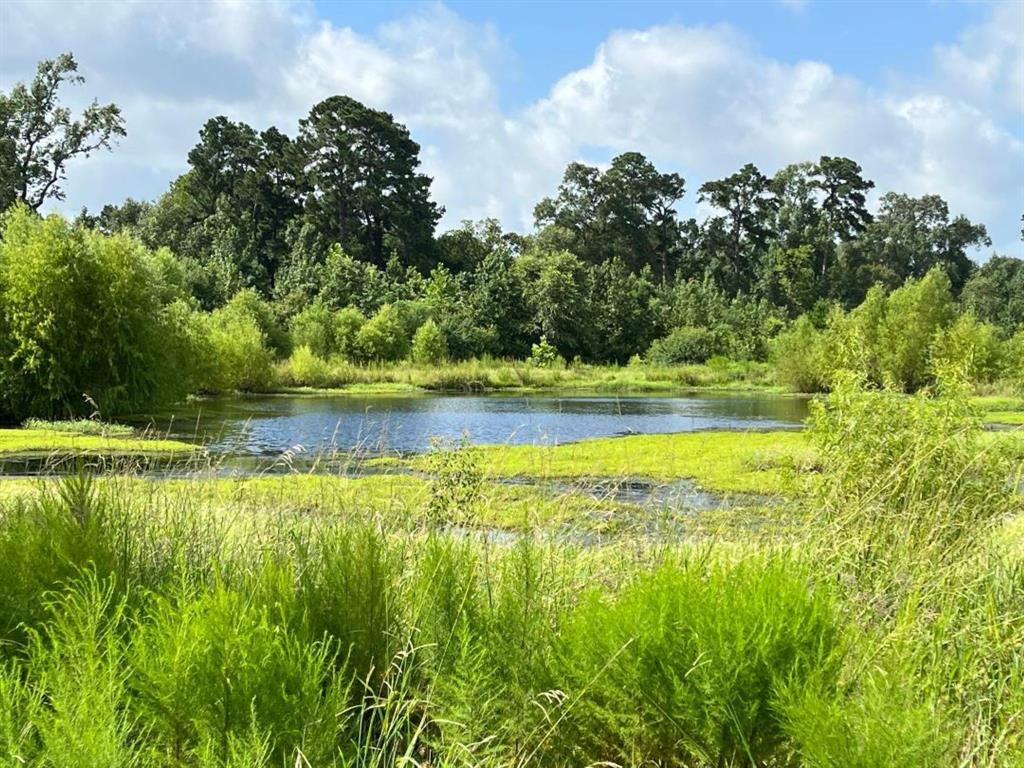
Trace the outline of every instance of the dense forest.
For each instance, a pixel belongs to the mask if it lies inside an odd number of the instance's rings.
[[[493,219],[437,233],[443,209],[431,196],[431,179],[420,171],[420,146],[391,115],[338,95],[315,104],[292,135],[273,126],[257,128],[219,116],[208,119],[187,158],[188,168],[157,201],[125,200],[69,220],[37,213],[48,201],[61,200],[66,170],[76,157],[112,148],[126,130],[118,106],[93,103],[76,118],[60,101],[63,88],[82,82],[71,54],[41,62],[36,78],[0,96],[0,204],[4,209],[0,247],[0,412],[7,418],[137,410],[196,392],[273,389],[284,365],[293,384],[317,384],[302,372],[330,359],[364,365],[409,359],[422,363],[479,358],[531,359],[536,366],[583,363],[700,363],[719,358],[774,361],[780,381],[802,390],[828,389],[836,370],[853,370],[868,380],[910,390],[929,384],[942,366],[958,369],[976,383],[1020,379],[1024,370],[1024,261],[994,254],[980,267],[970,257],[991,244],[984,225],[955,213],[938,193],[915,197],[890,190],[869,206],[874,184],[852,158],[826,156],[766,174],[751,163],[690,193],[713,213],[702,221],[681,218],[677,207],[688,191],[681,175],[660,170],[640,152],[621,153],[603,169],[575,162],[566,168],[560,186],[536,205],[533,233],[507,232]]]

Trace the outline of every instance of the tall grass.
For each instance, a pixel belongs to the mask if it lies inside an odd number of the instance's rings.
[[[231,517],[184,483],[178,493],[146,493],[144,484],[72,475],[34,495],[0,502],[0,755],[4,764],[43,766],[581,766],[995,766],[1020,764],[1024,743],[1024,569],[998,541],[1001,523],[1021,511],[1007,458],[991,452],[964,400],[898,397],[841,387],[819,408],[813,427],[821,476],[805,536],[794,544],[751,538],[742,546],[621,541],[593,548],[528,531],[502,543],[463,527],[477,509],[480,479],[473,452],[438,451],[431,461],[430,515],[401,523],[354,508]]]
[[[338,358],[327,360],[317,357],[306,348],[300,348],[277,366],[277,383],[283,387],[339,388],[361,385],[400,385],[440,391],[468,391],[514,389],[568,388],[625,391],[654,391],[685,387],[736,388],[767,387],[774,383],[771,367],[766,363],[742,362],[714,359],[706,364],[671,366],[645,365],[614,366],[576,364],[558,367],[539,366],[523,361],[477,359],[433,365],[423,365],[407,362],[360,365]]]

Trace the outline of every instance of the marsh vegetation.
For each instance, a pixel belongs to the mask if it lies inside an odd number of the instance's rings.
[[[676,207],[686,183],[634,151],[616,156],[604,170],[573,162],[556,191],[535,206],[536,232],[518,235],[489,220],[434,235],[441,212],[419,167],[419,146],[392,116],[340,95],[313,106],[294,137],[216,117],[204,124],[185,171],[157,201],[126,201],[71,220],[37,211],[60,192],[68,160],[112,145],[125,129],[117,106],[93,104],[78,120],[59,104],[62,86],[79,82],[73,57],[42,62],[36,80],[0,97],[0,420],[0,455],[41,462],[40,477],[0,478],[0,762],[39,768],[507,766],[991,767],[1024,765],[1024,433],[1011,427],[1024,412],[1024,263],[996,255],[978,267],[967,253],[990,242],[984,226],[952,213],[941,196],[886,193],[873,213],[866,199],[874,185],[852,159],[826,156],[765,175],[752,164],[697,189],[711,216],[682,221]],[[301,466],[290,446],[252,473],[234,473],[158,417],[258,393],[353,394],[473,391],[677,392],[689,388],[815,393],[806,429],[643,434],[537,441],[498,436],[484,446],[451,440],[368,456],[336,455]]]

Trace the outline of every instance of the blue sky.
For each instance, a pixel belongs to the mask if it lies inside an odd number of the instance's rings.
[[[445,4],[463,18],[482,24],[493,24],[513,52],[501,95],[504,108],[520,108],[539,97],[563,74],[587,65],[610,30],[639,29],[659,25],[730,25],[751,35],[766,55],[783,61],[822,60],[869,83],[881,85],[891,76],[928,76],[932,62],[932,47],[939,42],[955,42],[960,31],[969,24],[983,22],[989,9],[982,3],[919,0],[915,2],[775,2],[771,0],[724,2],[472,2],[464,0]],[[317,2],[317,14],[337,24],[370,33],[380,24],[403,18],[416,3],[382,0],[378,2]]]
[[[298,119],[318,100],[342,92],[395,114],[421,143],[424,169],[435,178],[433,195],[447,208],[443,229],[465,218],[497,217],[509,228],[530,229],[533,204],[555,189],[566,164],[577,159],[603,165],[619,152],[636,149],[688,179],[682,213],[703,216],[694,191],[705,180],[723,176],[752,161],[768,174],[789,163],[835,153],[855,158],[883,192],[940,193],[954,211],[988,224],[997,251],[1024,257],[1018,223],[1024,207],[1024,1],[842,2],[835,0],[768,0],[730,3],[580,2],[312,2],[308,0],[98,0],[8,0],[0,5],[0,88],[30,77],[37,59],[73,50],[89,83],[75,96],[117,101],[124,110],[129,136],[113,153],[94,156],[71,167],[66,200],[54,206],[68,212],[130,197],[156,198],[185,167],[185,156],[205,118],[218,114],[294,133]]]

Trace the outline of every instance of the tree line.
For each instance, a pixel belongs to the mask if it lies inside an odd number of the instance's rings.
[[[704,221],[681,217],[677,207],[688,191],[680,174],[663,172],[639,152],[621,153],[604,169],[572,162],[557,189],[535,205],[533,233],[507,232],[495,221],[466,222],[454,231],[435,233],[444,209],[431,199],[431,179],[420,171],[420,147],[391,115],[340,95],[315,104],[292,137],[275,127],[260,129],[220,116],[208,119],[187,159],[188,169],[155,201],[127,200],[92,213],[84,209],[74,222],[32,221],[47,199],[61,199],[67,166],[77,157],[110,148],[126,133],[118,107],[94,102],[76,118],[60,101],[61,88],[81,82],[73,56],[41,62],[36,78],[0,96],[0,205],[7,209],[0,253],[0,296],[7,324],[0,332],[0,376],[7,387],[7,414],[34,413],[47,401],[46,410],[77,410],[83,392],[102,391],[120,407],[135,407],[164,394],[157,363],[132,348],[145,338],[212,339],[225,323],[245,323],[224,338],[252,340],[248,352],[192,351],[195,389],[259,386],[255,373],[212,374],[211,365],[229,358],[259,366],[301,348],[319,357],[341,356],[358,363],[408,358],[422,326],[420,353],[456,359],[479,357],[526,358],[539,344],[566,360],[621,364],[638,357],[666,364],[705,361],[713,356],[766,360],[779,334],[799,324],[822,332],[834,316],[941,273],[956,313],[968,312],[1003,341],[1024,325],[1024,267],[1021,260],[995,256],[979,268],[968,253],[991,244],[985,226],[953,212],[940,196],[885,193],[873,214],[866,198],[875,185],[852,158],[825,156],[766,175],[753,164],[697,188],[696,199],[712,212]],[[101,368],[87,374],[62,368],[63,353],[82,349],[85,315],[71,323],[72,307],[104,305],[119,324],[133,314],[115,309],[128,300],[153,327],[111,329],[100,316],[89,315]],[[96,283],[112,281],[126,293],[98,300]]]

